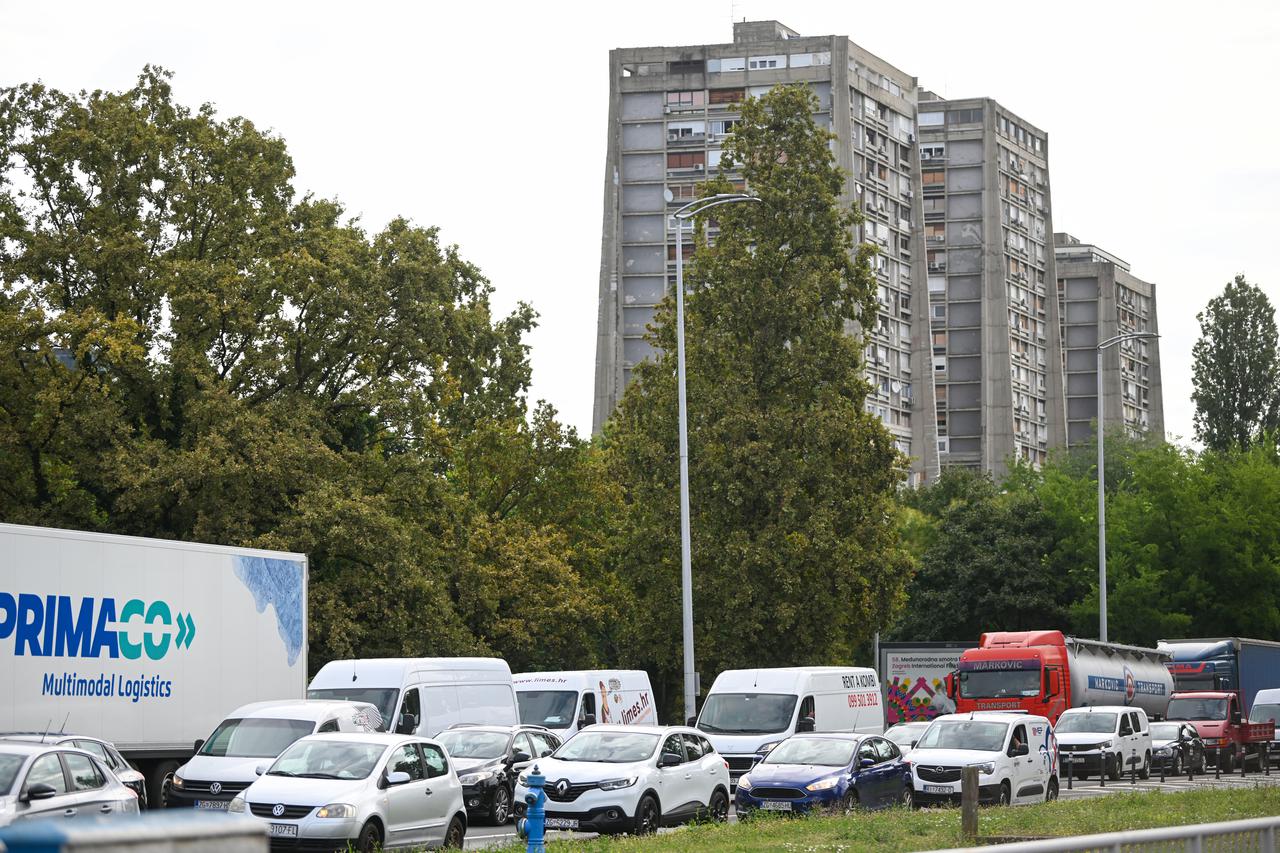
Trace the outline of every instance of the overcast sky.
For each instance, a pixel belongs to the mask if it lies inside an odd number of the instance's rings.
[[[1280,112],[1271,104],[1280,75],[1280,2],[1086,2],[1043,4],[1008,2],[821,3],[802,0],[635,0],[627,3],[361,2],[77,3],[0,0],[0,87],[38,79],[61,89],[126,88],[146,62],[173,70],[177,97],[190,105],[211,101],[223,116],[242,114],[286,139],[297,168],[297,190],[339,199],[373,231],[397,214],[439,229],[492,279],[500,311],[527,300],[541,315],[531,339],[535,397],[545,398],[583,432],[590,432],[607,99],[607,52],[614,47],[731,42],[731,20],[776,18],[805,35],[845,34],[946,97],[991,96],[1049,133],[1054,228],[1100,245],[1130,263],[1135,276],[1158,283],[1166,424],[1171,437],[1192,435],[1190,351],[1198,332],[1195,314],[1240,271],[1280,304]]]

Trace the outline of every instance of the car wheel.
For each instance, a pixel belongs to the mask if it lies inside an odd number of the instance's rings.
[[[1122,767],[1120,758],[1118,754],[1113,754],[1108,756],[1106,763],[1107,767],[1106,772],[1109,779],[1113,781],[1121,780]]]
[[[1207,768],[1205,756],[1202,750],[1198,763],[1194,771],[1201,774],[1205,774]]]
[[[1225,773],[1230,774],[1234,771],[1236,762],[1236,756],[1234,746],[1228,752],[1226,756],[1225,765],[1223,769]]]
[[[721,789],[717,788],[713,793],[711,797],[708,810],[711,821],[718,823],[725,823],[728,819],[729,802],[727,794]]]
[[[1151,757],[1149,753],[1145,755],[1143,764],[1138,774],[1138,778],[1145,780],[1149,779],[1151,774]]]
[[[169,790],[171,781],[180,765],[176,760],[159,763],[147,776],[147,795],[149,802],[156,803],[161,809],[169,807]]]
[[[381,833],[377,824],[371,821],[363,826],[354,847],[361,853],[372,853],[381,848],[382,842]]]
[[[1007,806],[1011,804],[1011,785],[1007,780],[1001,783],[998,802],[997,804],[1001,806]]]
[[[495,825],[505,825],[510,817],[511,795],[504,785],[499,785],[494,791],[492,804],[490,808],[488,817],[490,822]]]
[[[849,815],[858,809],[860,803],[860,799],[856,789],[850,788],[844,795],[839,802],[837,808],[837,812],[844,815]]]
[[[1059,784],[1056,777],[1051,777],[1048,783],[1046,794],[1046,802],[1051,802],[1057,800],[1059,796]]]
[[[1182,758],[1180,753],[1175,753],[1172,758],[1171,771],[1171,775],[1176,776],[1182,775],[1183,767]]]
[[[455,816],[449,825],[444,840],[443,847],[447,849],[463,849],[465,841],[465,826],[463,820],[460,816]]]
[[[907,784],[901,793],[899,799],[899,804],[908,809],[913,809],[915,804],[914,801],[914,791],[910,784]]]
[[[661,819],[660,809],[656,800],[650,795],[645,795],[638,804],[634,820],[634,835],[650,835],[656,833]]]

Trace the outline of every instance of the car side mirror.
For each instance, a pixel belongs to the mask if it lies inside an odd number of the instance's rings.
[[[661,768],[677,766],[683,763],[682,759],[678,754],[672,753],[663,753],[658,763],[658,767]]]
[[[865,769],[873,766],[877,763],[874,759],[868,758],[860,758],[858,765],[859,769]]]
[[[583,716],[580,722],[580,727],[585,727],[595,725],[597,721],[595,714],[588,713]]]
[[[696,727],[697,721],[697,716],[689,716],[686,721],[686,725],[690,727]]]
[[[945,691],[948,698],[954,699],[956,695],[956,678],[955,673],[948,673],[944,679]]]
[[[405,784],[411,781],[411,777],[407,772],[399,771],[394,771],[386,774],[386,779],[388,786],[396,786]]]
[[[521,764],[532,760],[532,756],[523,751],[515,751],[511,757],[511,762],[514,764]]]
[[[918,743],[918,740],[911,740],[909,748],[911,749],[915,749]]]
[[[48,799],[56,795],[56,790],[50,785],[46,783],[36,783],[27,787],[27,788],[19,800],[25,802]]]
[[[266,773],[269,768],[268,764],[259,764],[255,767],[254,771],[257,776],[262,776]]]
[[[408,712],[403,712],[400,716],[396,728],[396,734],[411,734],[417,730],[419,723],[419,719],[418,715]]]
[[[1019,744],[1011,748],[1010,753],[1010,757],[1024,756],[1029,754],[1029,748],[1027,744]]]
[[[801,717],[797,722],[796,731],[798,733],[807,733],[815,731],[815,719],[811,716]]]
[[[543,749],[541,752],[539,757],[543,757],[544,758],[552,755],[553,749]]]
[[[193,747],[193,753],[198,754],[205,743],[205,739],[195,739]]]

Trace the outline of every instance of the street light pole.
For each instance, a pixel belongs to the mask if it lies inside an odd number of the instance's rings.
[[[761,201],[758,197],[737,193],[713,195],[692,201],[674,212],[676,235],[676,266],[677,270],[676,293],[678,408],[682,591],[684,685],[685,721],[696,716],[697,679],[694,653],[688,458],[684,314],[683,251],[682,225],[684,221],[712,207],[736,202]]]
[[[1103,352],[1112,346],[1131,340],[1160,337],[1157,333],[1143,332],[1117,335],[1096,345],[1097,398],[1097,473],[1098,495],[1098,554],[1099,588],[1099,641],[1108,642],[1107,609],[1106,542],[1105,509],[1104,404]]]

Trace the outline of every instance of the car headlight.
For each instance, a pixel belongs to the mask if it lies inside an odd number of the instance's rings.
[[[474,785],[492,779],[495,775],[495,771],[491,770],[486,770],[459,776],[459,783],[463,785]]]
[[[812,792],[827,790],[836,787],[839,783],[841,779],[837,776],[833,776],[815,782],[806,786],[806,789]]]
[[[1155,749],[1155,753],[1161,755],[1167,755],[1171,753],[1171,747],[1163,746]]]
[[[995,772],[995,762],[988,762],[975,765],[981,775],[993,775]]]
[[[626,788],[636,784],[638,777],[630,777],[603,781],[599,783],[599,789],[606,791],[617,790]]]
[[[761,757],[766,756],[783,741],[780,740],[774,742],[768,743],[760,747],[756,752],[757,755]]]
[[[527,787],[528,783],[528,774],[524,774],[517,777],[517,784]]]
[[[246,801],[242,795],[237,795],[232,799],[228,805],[227,811],[230,813],[246,813]]]
[[[185,786],[185,781],[182,777],[175,774],[171,779],[171,784],[174,789],[182,790]]]
[[[1108,749],[1112,747],[1114,743],[1113,740],[1108,740],[1101,742],[1098,746],[1098,748],[1103,749]]]
[[[739,789],[748,790],[753,786],[749,775],[743,775],[738,779],[737,786]]]
[[[356,809],[354,805],[345,803],[333,803],[321,807],[316,813],[316,818],[354,818],[356,815]]]

